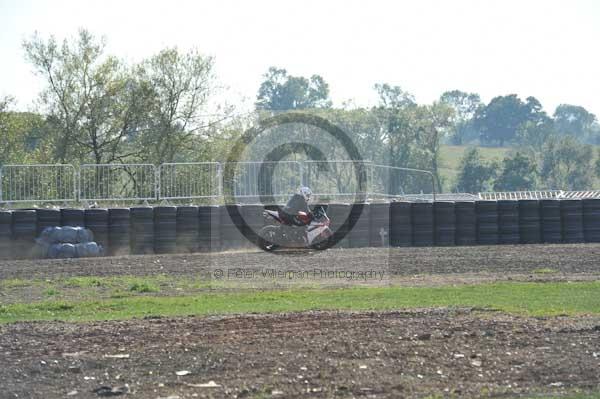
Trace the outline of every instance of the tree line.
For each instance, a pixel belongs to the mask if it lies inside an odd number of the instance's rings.
[[[76,37],[59,42],[53,37],[32,36],[23,43],[24,55],[45,84],[32,112],[16,112],[11,97],[0,99],[0,164],[17,163],[148,163],[211,161],[226,159],[231,141],[259,119],[280,112],[298,111],[315,113],[342,127],[350,136],[365,158],[386,165],[431,170],[438,178],[440,189],[469,192],[492,190],[516,190],[550,188],[579,189],[591,188],[600,171],[593,145],[600,143],[600,126],[595,116],[581,106],[561,104],[551,116],[545,112],[540,102],[532,96],[523,100],[514,94],[496,97],[486,104],[475,94],[457,90],[445,92],[432,104],[419,104],[412,95],[398,86],[382,83],[374,85],[378,101],[371,107],[358,107],[349,102],[333,108],[327,81],[319,75],[307,77],[290,75],[285,69],[270,67],[257,91],[254,114],[235,115],[233,108],[216,104],[215,94],[218,89],[214,71],[215,60],[196,50],[182,52],[176,48],[166,48],[149,58],[133,63],[106,53],[106,42],[85,30],[80,30]],[[470,145],[475,147],[465,153],[457,179],[450,180],[440,173],[440,148],[443,144]],[[498,162],[484,160],[475,146],[505,146],[515,148],[506,158]],[[324,155],[329,159],[344,157],[333,142]],[[421,190],[422,183],[415,180],[411,184],[403,183],[405,190]]]

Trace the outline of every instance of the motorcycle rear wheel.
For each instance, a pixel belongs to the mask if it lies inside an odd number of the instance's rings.
[[[266,226],[261,229],[259,233],[258,246],[263,250],[269,252],[276,250],[280,246],[277,244],[275,244],[277,236],[279,235],[278,227],[270,225],[271,226]]]
[[[311,245],[311,248],[317,250],[324,250],[328,249],[332,247],[334,243],[333,242],[332,237],[329,237],[329,238],[322,240]]]

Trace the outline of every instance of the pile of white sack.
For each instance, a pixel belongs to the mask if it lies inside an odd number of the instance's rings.
[[[93,232],[82,227],[76,227],[64,226],[62,227],[48,227],[44,229],[36,240],[39,253],[48,258],[75,258],[100,256],[105,252],[102,246],[93,241]]]

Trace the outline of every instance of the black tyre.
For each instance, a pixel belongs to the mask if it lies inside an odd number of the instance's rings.
[[[268,252],[276,250],[280,246],[276,242],[280,234],[278,226],[269,225],[262,228],[259,233],[258,246],[263,250]]]
[[[321,251],[324,250],[331,248],[334,244],[333,240],[333,236],[315,243],[311,246],[312,249]]]

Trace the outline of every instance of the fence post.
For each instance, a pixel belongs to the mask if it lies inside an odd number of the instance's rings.
[[[157,202],[160,202],[161,192],[161,168],[162,164],[160,164],[157,169],[156,165],[153,165],[153,170],[155,178],[155,198]]]
[[[217,171],[218,187],[218,191],[217,196],[224,204],[223,189],[223,177],[224,179],[223,172],[222,164],[221,162],[217,162]]]
[[[80,202],[81,180],[80,171],[79,165],[77,168],[73,167],[73,178],[74,182],[73,183],[74,197],[77,202]]]
[[[302,186],[306,186],[306,182],[304,172],[305,172],[305,168],[304,161],[298,161],[298,162],[300,166],[300,181]]]
[[[433,202],[437,201],[436,200],[436,180],[435,175],[431,172],[429,172],[431,176],[432,180],[432,192]]]
[[[367,200],[369,199],[369,195],[371,190],[373,177],[373,166],[372,162],[368,162],[367,165],[367,172],[366,174],[367,178],[366,187],[366,191],[365,195]]]

